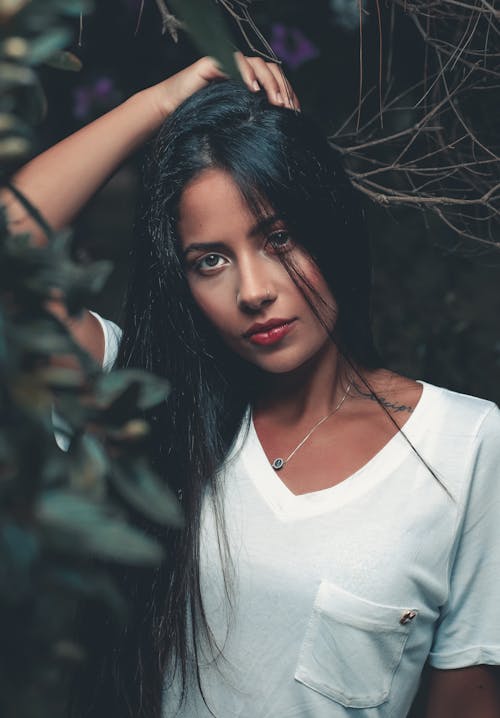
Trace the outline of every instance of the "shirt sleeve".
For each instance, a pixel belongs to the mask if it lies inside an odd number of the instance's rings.
[[[429,658],[431,666],[441,669],[450,669],[482,664],[500,665],[500,422],[500,410],[494,405],[486,415],[479,429],[472,457],[469,486],[463,501],[463,508],[449,580],[449,596],[442,609]]]
[[[94,311],[89,311],[98,321],[102,328],[104,336],[104,344],[103,371],[107,372],[112,369],[117,357],[119,346],[122,336],[122,330],[113,322],[102,317]]]
[[[103,371],[107,372],[111,370],[117,358],[118,350],[122,335],[122,331],[116,324],[109,320],[103,318],[94,311],[89,312],[97,319],[103,331],[104,339]],[[71,434],[71,430],[69,426],[59,414],[53,408],[52,413],[52,420],[55,438],[57,444],[63,451],[67,451],[69,447]]]

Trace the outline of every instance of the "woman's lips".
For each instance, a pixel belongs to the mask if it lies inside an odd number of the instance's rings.
[[[293,328],[296,320],[291,320],[282,324],[274,326],[268,329],[263,329],[249,335],[248,339],[251,343],[264,346],[267,346],[275,344],[282,340]]]

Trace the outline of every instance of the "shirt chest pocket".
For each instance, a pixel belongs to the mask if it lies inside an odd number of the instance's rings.
[[[406,642],[416,620],[417,611],[407,607],[396,607],[376,604],[349,593],[329,582],[324,581],[320,585],[301,649],[295,675],[297,681],[346,707],[357,708],[368,708],[377,706],[388,700],[394,675],[398,669]]]

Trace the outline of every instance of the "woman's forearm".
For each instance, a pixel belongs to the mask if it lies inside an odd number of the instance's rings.
[[[25,195],[40,212],[51,227],[56,230],[67,226],[99,188],[103,185],[127,157],[135,151],[154,134],[168,114],[166,104],[159,101],[159,92],[161,88],[157,86],[140,92],[107,114],[60,142],[25,165],[12,179],[12,184]],[[43,241],[43,232],[9,190],[3,190],[1,200],[5,204],[11,229],[16,232],[30,232],[36,240]]]
[[[177,106],[193,93],[215,80],[227,77],[212,58],[205,57],[160,83],[138,93],[118,107],[59,143],[31,161],[14,176],[12,183],[39,211],[52,229],[58,230],[68,225],[93,195],[107,180],[127,157],[137,149],[158,130],[162,123]],[[283,98],[288,93],[290,107],[299,107],[297,98],[273,65],[259,58],[246,58],[238,51],[235,56],[242,78],[248,87],[255,91],[261,87],[266,91],[269,101],[276,104],[284,104]],[[9,222],[14,232],[30,232],[35,240],[43,241],[43,232],[9,189],[0,191],[0,200],[6,207]]]
[[[125,160],[157,131],[165,119],[187,98],[213,81],[228,78],[213,58],[204,57],[156,85],[140,92],[115,109],[32,160],[13,177],[11,184],[34,205],[50,227],[56,231],[70,224],[87,202]],[[251,91],[265,90],[269,102],[280,105],[284,104],[283,97],[289,96],[289,106],[299,108],[298,100],[277,67],[261,58],[246,58],[238,51],[235,56],[244,83]],[[101,362],[103,357],[104,340],[99,322],[90,312],[84,312],[77,317],[69,318],[63,300],[51,303],[50,309],[65,323],[79,344]],[[43,243],[45,238],[43,232],[22,204],[7,187],[0,191],[0,202],[6,207],[8,220],[14,233],[30,233],[35,242]]]

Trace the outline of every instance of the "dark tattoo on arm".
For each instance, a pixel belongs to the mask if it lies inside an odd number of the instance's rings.
[[[360,395],[377,403],[382,406],[386,409],[395,413],[399,413],[403,412],[412,413],[413,407],[403,404],[396,404],[392,402],[381,396],[378,396],[372,392],[364,390],[356,384],[353,384],[353,386]]]

